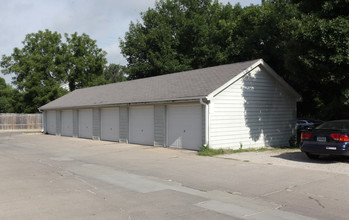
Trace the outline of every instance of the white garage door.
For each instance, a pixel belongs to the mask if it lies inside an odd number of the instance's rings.
[[[52,134],[56,134],[56,111],[48,111],[47,114],[47,120],[46,124],[47,128],[47,133]]]
[[[152,106],[145,106],[147,107],[141,106],[143,107],[131,107],[129,113],[129,121],[130,139],[130,143],[149,145],[153,145],[154,143],[154,110]]]
[[[202,114],[201,105],[169,105],[167,108],[167,120],[168,142],[168,146],[178,148],[182,148],[195,150],[199,150],[202,145]]]
[[[92,120],[92,110],[90,109],[80,109],[78,115],[79,113],[79,137],[84,138],[92,138],[93,125]]]
[[[119,139],[119,109],[117,108],[107,108],[105,109],[101,109],[101,139],[103,140],[114,141],[118,141]]]
[[[62,110],[61,121],[62,121],[61,128],[62,130],[61,135],[64,136],[73,136],[73,111],[71,110],[64,110],[63,112]]]

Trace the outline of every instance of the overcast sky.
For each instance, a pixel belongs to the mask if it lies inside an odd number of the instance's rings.
[[[56,31],[62,34],[66,33],[71,34],[75,32],[88,34],[92,39],[97,40],[97,45],[108,53],[107,58],[108,62],[125,65],[126,61],[120,53],[119,42],[119,38],[123,38],[125,33],[128,29],[130,22],[140,20],[140,13],[154,7],[155,0],[0,0],[0,56],[4,55],[10,55],[15,47],[22,48],[22,43],[27,33],[35,33],[41,30],[48,29],[52,31]],[[234,6],[238,1],[243,6],[247,6],[251,4],[260,4],[261,0],[218,0],[224,4],[230,3]],[[11,83],[11,77],[0,74],[0,76],[6,79],[7,83]]]

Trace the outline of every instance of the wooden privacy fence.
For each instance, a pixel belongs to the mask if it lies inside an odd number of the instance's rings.
[[[34,129],[38,130],[42,129],[42,114],[39,113],[35,114],[28,114],[4,113],[0,113],[0,130],[5,130],[26,129]]]

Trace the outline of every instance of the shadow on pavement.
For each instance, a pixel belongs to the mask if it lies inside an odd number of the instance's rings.
[[[272,157],[279,158],[292,161],[301,162],[311,163],[320,164],[330,164],[339,162],[344,163],[349,163],[349,157],[341,156],[320,156],[320,158],[315,160],[314,159],[310,159],[302,152],[288,152],[284,153],[280,153],[282,154],[272,156]]]

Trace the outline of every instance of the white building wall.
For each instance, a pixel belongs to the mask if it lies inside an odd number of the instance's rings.
[[[96,140],[100,140],[101,134],[101,121],[100,116],[101,118],[100,112],[100,108],[93,108],[92,119],[93,124],[92,139]]]
[[[56,135],[59,135],[60,137],[61,133],[61,111],[57,110],[56,113]]]
[[[129,143],[129,108],[127,107],[120,107],[119,110],[119,142]]]
[[[78,137],[79,129],[79,119],[78,110],[74,109],[76,110],[73,110],[73,137]]]
[[[166,146],[166,106],[164,105],[155,105],[154,108],[154,146]]]
[[[288,146],[288,141],[295,132],[296,112],[296,97],[294,97],[286,90],[269,74],[263,68],[257,67],[256,68],[215,96],[210,104],[209,111],[209,145],[213,148],[230,148],[234,149],[243,148],[255,148],[267,146]]]

